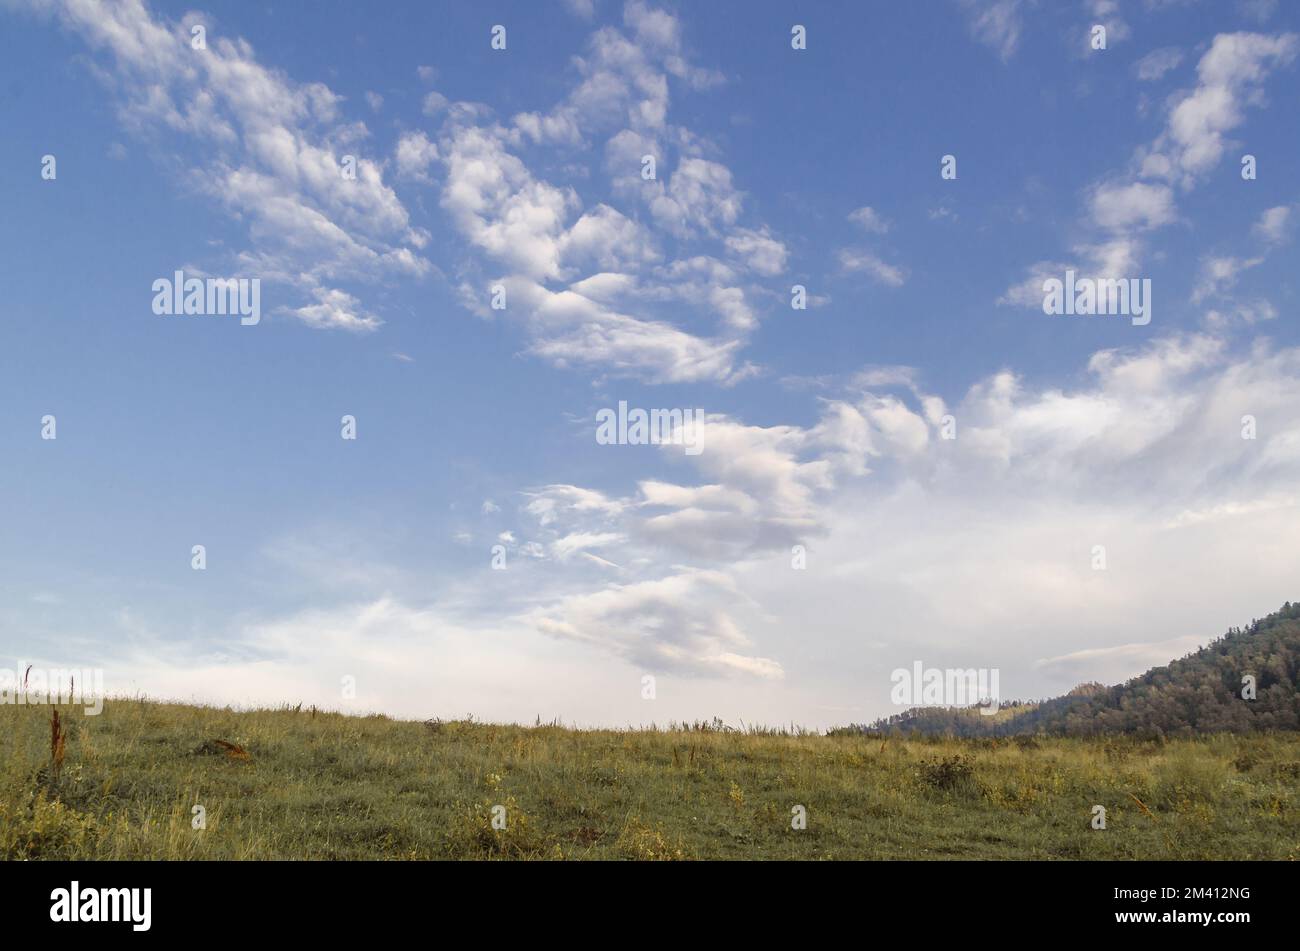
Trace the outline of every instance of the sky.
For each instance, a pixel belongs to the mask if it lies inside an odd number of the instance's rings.
[[[210,4],[0,0],[0,666],[101,667],[110,692],[236,705],[285,703],[404,716],[623,726],[700,719],[823,727],[895,714],[890,672],[903,667],[998,669],[1002,697],[1052,697],[1083,681],[1120,682],[1300,597],[1300,341],[1295,238],[1300,215],[1300,9],[1267,0],[927,0],[916,4],[563,2]],[[260,318],[155,313],[155,281],[186,277],[259,281]],[[1148,319],[1045,313],[1043,283],[1067,275],[1147,286]],[[619,407],[701,414],[696,453],[671,429],[655,445],[602,438],[598,420]]]

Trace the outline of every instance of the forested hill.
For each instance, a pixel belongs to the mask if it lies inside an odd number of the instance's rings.
[[[869,731],[975,735],[1136,733],[1158,735],[1275,730],[1300,730],[1300,604],[1287,603],[1282,609],[1241,629],[1234,629],[1195,652],[1117,686],[1074,690],[1070,695],[1035,704],[1019,705],[993,717],[981,716],[976,709],[918,708],[866,727]],[[1254,676],[1255,700],[1243,698],[1245,677]]]

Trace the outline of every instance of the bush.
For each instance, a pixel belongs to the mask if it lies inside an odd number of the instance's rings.
[[[967,757],[959,754],[939,760],[922,763],[918,768],[919,779],[925,784],[935,789],[945,791],[973,791],[976,786],[972,761]]]
[[[83,855],[97,831],[95,817],[75,811],[58,800],[47,799],[45,790],[41,790],[26,804],[0,802],[0,857],[7,860],[48,858],[69,859]]]

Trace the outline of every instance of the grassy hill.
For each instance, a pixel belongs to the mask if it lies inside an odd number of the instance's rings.
[[[0,705],[0,858],[335,859],[539,858],[546,859],[870,858],[1300,859],[1300,693],[1300,606],[1288,604],[1279,612],[1121,686],[1084,685],[1069,696],[1036,704],[1014,704],[987,718],[972,709],[923,709],[874,725],[884,735],[850,727],[825,736],[725,729],[719,721],[671,730],[585,731],[453,721],[405,722],[292,708],[240,711],[111,698],[99,716],[41,705]],[[1256,699],[1241,698],[1242,676],[1256,677]],[[1106,830],[1091,828],[1097,805],[1106,808]]]
[[[51,749],[51,709],[43,706],[0,706],[0,856],[7,858],[325,859],[528,858],[552,859],[833,858],[1084,858],[1300,858],[1300,733],[1161,740],[1132,738],[915,739],[746,733],[705,728],[664,731],[592,731],[450,722],[422,724],[293,709],[241,711],[117,699],[98,718],[67,711],[61,717],[62,742]],[[1107,808],[1107,829],[1090,828],[1094,804]],[[807,828],[792,829],[792,808],[806,808]],[[493,807],[504,806],[505,829],[493,829]],[[194,806],[205,809],[206,828],[193,828]]]

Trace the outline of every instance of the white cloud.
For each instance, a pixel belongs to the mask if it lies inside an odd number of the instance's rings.
[[[623,511],[624,503],[609,498],[600,491],[564,484],[546,486],[529,493],[531,499],[525,509],[543,525],[550,525],[563,515],[576,514],[583,517],[594,515],[605,517],[617,515]]]
[[[782,273],[786,268],[787,250],[784,244],[772,236],[766,228],[759,230],[741,228],[726,238],[726,245],[732,252],[741,257],[752,270],[766,276],[775,276]]]
[[[651,382],[712,382],[729,385],[758,372],[739,355],[760,320],[755,305],[763,296],[743,279],[745,270],[767,278],[783,272],[789,252],[765,225],[742,226],[743,196],[710,144],[667,121],[669,77],[701,89],[717,79],[685,64],[680,24],[674,16],[634,1],[625,5],[625,32],[607,26],[592,34],[588,54],[574,61],[579,82],[552,110],[516,114],[507,125],[495,120],[490,108],[474,103],[439,103],[438,159],[446,166],[440,201],[458,230],[488,261],[466,265],[460,292],[468,307],[484,314],[481,287],[500,282],[509,292],[505,315],[526,329],[532,339],[528,352],[561,367],[597,368],[604,376],[633,376]],[[603,157],[613,176],[613,198],[584,209],[584,172],[567,153],[554,182],[541,179],[524,160],[543,148],[565,152],[599,134],[609,134]],[[642,180],[641,159],[646,153],[658,157],[658,176]],[[681,327],[711,318],[716,328],[712,337]],[[612,203],[626,198],[643,206],[649,214],[622,211]],[[697,253],[693,246],[707,242],[712,253]],[[718,245],[735,263],[718,261]],[[672,248],[681,256],[665,260],[665,248]]]
[[[656,221],[669,232],[685,237],[700,232],[713,234],[720,228],[733,225],[739,217],[743,198],[733,185],[730,170],[719,163],[699,158],[684,158],[673,172],[665,189],[650,201],[650,210]]]
[[[604,547],[623,541],[625,537],[618,533],[608,532],[603,533],[583,532],[577,532],[566,535],[552,543],[551,549],[562,561],[576,553],[582,553],[588,549]]]
[[[747,653],[750,643],[733,616],[738,598],[732,581],[722,573],[685,569],[662,578],[628,584],[615,584],[591,593],[569,596],[550,606],[535,610],[531,620],[542,633],[607,650],[644,669],[716,676],[740,675],[779,680],[785,673],[777,661]]]
[[[915,389],[918,375],[918,371],[914,367],[895,365],[890,366],[868,366],[853,376],[853,384],[865,388],[897,386],[905,386],[911,389]]]
[[[1204,318],[1207,327],[1212,330],[1223,330],[1242,325],[1249,326],[1264,321],[1275,319],[1278,315],[1276,307],[1267,300],[1260,299],[1246,302],[1232,301],[1220,308],[1208,310]]]
[[[107,690],[124,695],[182,698],[186,701],[275,707],[291,701],[354,713],[381,712],[411,718],[480,716],[531,723],[540,702],[548,712],[599,723],[603,709],[617,709],[616,698],[592,685],[600,675],[594,656],[574,650],[557,651],[554,642],[537,634],[522,621],[512,620],[489,626],[480,617],[473,625],[439,607],[426,607],[389,596],[246,622],[220,639],[221,647],[203,651],[152,637],[134,636],[105,660]],[[356,697],[340,699],[339,683],[343,675],[355,677]],[[520,688],[531,681],[545,684],[543,695]]]
[[[888,232],[891,224],[870,206],[864,206],[850,213],[847,218],[869,233],[884,234]]]
[[[731,384],[752,374],[753,368],[739,361],[740,340],[707,339],[682,331],[666,321],[637,318],[568,290],[553,293],[538,283],[508,278],[505,283],[511,301],[525,315],[533,337],[531,352],[561,366],[583,366],[614,375],[635,375],[656,383],[709,381]]]
[[[342,290],[327,288],[316,288],[313,293],[318,303],[287,309],[289,313],[313,328],[320,329],[338,329],[356,333],[368,333],[377,330],[384,322],[377,317],[366,312],[356,298]]]
[[[1023,28],[1022,0],[961,0],[968,13],[970,31],[976,40],[994,50],[1004,62],[1009,60],[1017,49]]]
[[[156,19],[140,1],[105,5],[77,1],[51,8],[59,20],[109,62],[100,72],[115,95],[119,115],[129,130],[143,138],[184,136],[192,141],[203,162],[189,172],[185,182],[247,224],[251,247],[234,260],[250,275],[291,285],[317,301],[294,311],[311,326],[374,329],[379,319],[357,315],[351,295],[323,287],[326,283],[346,278],[370,282],[393,276],[420,276],[430,267],[416,252],[424,237],[410,226],[407,210],[383,180],[380,165],[356,154],[368,130],[340,117],[341,99],[322,83],[301,83],[259,63],[249,42],[209,31],[208,48],[200,55],[190,48],[189,24]],[[343,178],[343,162],[346,155],[357,156],[355,179]]]
[[[1152,82],[1160,80],[1169,72],[1176,68],[1183,61],[1183,52],[1175,47],[1163,47],[1151,51],[1138,60],[1135,67],[1138,80]]]
[[[447,108],[449,102],[446,96],[436,91],[432,91],[425,96],[422,102],[422,111],[424,115],[432,117],[438,115]]]
[[[1156,642],[1130,643],[1101,648],[1085,649],[1037,661],[1035,667],[1062,683],[1098,682],[1112,684],[1123,682],[1137,672],[1164,665],[1199,648],[1207,638],[1203,636],[1189,635]]]
[[[559,113],[545,115],[535,112],[517,114],[514,118],[514,124],[519,131],[536,143],[576,146],[583,142],[581,130],[574,116],[568,113]]]
[[[1264,522],[1281,520],[1300,529],[1300,409],[1300,349],[1233,354],[1222,339],[1204,334],[1165,338],[1136,349],[1098,351],[1088,362],[1086,381],[1072,388],[1031,388],[1012,372],[999,372],[975,384],[955,407],[924,392],[908,368],[876,368],[858,376],[854,387],[903,385],[912,399],[859,390],[825,401],[815,426],[751,426],[715,413],[705,424],[702,454],[684,461],[698,472],[697,481],[642,480],[624,499],[567,486],[539,492],[531,509],[540,529],[555,539],[598,537],[607,560],[628,567],[633,581],[560,597],[531,616],[551,633],[634,659],[636,664],[707,672],[723,652],[780,659],[815,628],[819,644],[835,644],[837,666],[850,657],[873,674],[844,683],[842,697],[885,694],[890,668],[919,657],[1001,666],[1019,695],[1043,695],[1087,679],[1111,680],[1141,672],[1155,656],[1122,648],[1154,632],[1192,644],[1212,636],[1254,601],[1282,600],[1300,563],[1273,530],[1267,555],[1251,555]],[[1214,570],[1201,556],[1206,544],[1233,558],[1281,558],[1247,583]],[[683,628],[721,640],[738,633],[761,647],[739,651],[715,642],[682,649]],[[1174,618],[1147,609],[1151,587],[1183,591]],[[679,592],[708,571],[708,595],[683,608]],[[1243,413],[1271,421],[1255,442],[1240,438]],[[791,570],[790,549],[797,543],[808,548],[807,571]],[[1106,545],[1111,571],[1092,570],[1093,545]],[[939,439],[942,416],[950,411],[957,421],[957,439]],[[1105,617],[1107,635],[1097,644],[1097,617]],[[684,578],[671,566],[695,562]],[[891,646],[881,657],[866,642]],[[1079,610],[1089,622],[1067,620]]]
[[[458,128],[444,139],[442,153],[448,169],[441,201],[466,237],[485,252],[529,278],[561,278],[560,242],[567,217],[580,203],[575,192],[535,180],[522,161],[507,150],[499,137],[484,129],[472,126]]]
[[[1294,60],[1298,46],[1296,34],[1267,35],[1246,33],[1219,34],[1197,65],[1199,84],[1171,109],[1166,129],[1142,158],[1143,176],[1161,178],[1189,187],[1201,179],[1219,162],[1228,146],[1227,134],[1244,122],[1244,107],[1262,102],[1261,85],[1273,69],[1288,65]]]
[[[842,249],[839,253],[839,260],[843,269],[850,272],[865,272],[877,282],[889,286],[900,286],[906,281],[906,273],[900,268],[885,262],[871,252],[861,249]]]
[[[616,299],[635,291],[637,284],[636,278],[629,274],[613,272],[600,272],[571,285],[570,290],[591,300],[604,303],[611,303]]]
[[[1141,245],[1136,238],[1120,235],[1096,244],[1081,244],[1071,249],[1075,257],[1068,261],[1040,261],[1030,267],[1026,276],[1021,282],[1007,289],[996,302],[1000,305],[1010,305],[1041,309],[1044,297],[1043,282],[1050,278],[1064,280],[1067,269],[1076,271],[1076,280],[1127,279],[1137,277]]]
[[[1263,212],[1253,229],[1256,236],[1272,246],[1282,243],[1288,236],[1292,210],[1290,206],[1283,205],[1270,208]]]
[[[1167,224],[1175,219],[1172,190],[1168,186],[1134,182],[1126,184],[1104,183],[1093,188],[1090,200],[1092,218],[1097,225],[1112,231],[1150,230]]]
[[[589,20],[594,16],[595,10],[595,5],[594,0],[564,0],[565,6],[573,13],[581,18]]]
[[[1090,19],[1086,29],[1080,31],[1083,38],[1082,49],[1086,52],[1091,52],[1092,30],[1094,26],[1102,26],[1105,30],[1106,40],[1108,47],[1127,39],[1131,33],[1130,27],[1121,15],[1121,9],[1118,0],[1086,0],[1085,6]]]
[[[1235,285],[1238,277],[1243,271],[1258,266],[1264,258],[1243,259],[1230,256],[1209,256],[1202,260],[1197,284],[1193,291],[1192,302],[1197,303],[1210,296],[1220,295]]]
[[[1074,251],[1085,258],[1084,264],[1068,264],[1087,277],[1133,277],[1140,264],[1140,235],[1178,220],[1172,185],[1188,189],[1197,185],[1220,160],[1229,143],[1224,134],[1241,124],[1245,106],[1263,102],[1262,84],[1272,70],[1293,61],[1298,44],[1295,34],[1273,36],[1245,33],[1219,34],[1198,63],[1198,87],[1174,100],[1166,125],[1154,142],[1138,150],[1133,169],[1124,177],[1101,182],[1088,189],[1089,224],[1109,234],[1097,244],[1079,244]],[[1040,261],[1031,266],[1026,277],[1003,293],[998,302],[1041,307],[1043,277],[1060,277],[1066,266],[1054,261]],[[1194,300],[1203,298],[1215,286],[1203,284]]]
[[[428,169],[438,158],[437,148],[423,132],[407,132],[400,137],[396,148],[395,159],[399,176],[425,182],[429,181]]]
[[[560,254],[565,265],[585,268],[593,265],[609,271],[634,270],[641,265],[658,261],[661,256],[653,237],[646,229],[609,205],[600,204],[582,215],[560,238]]]

